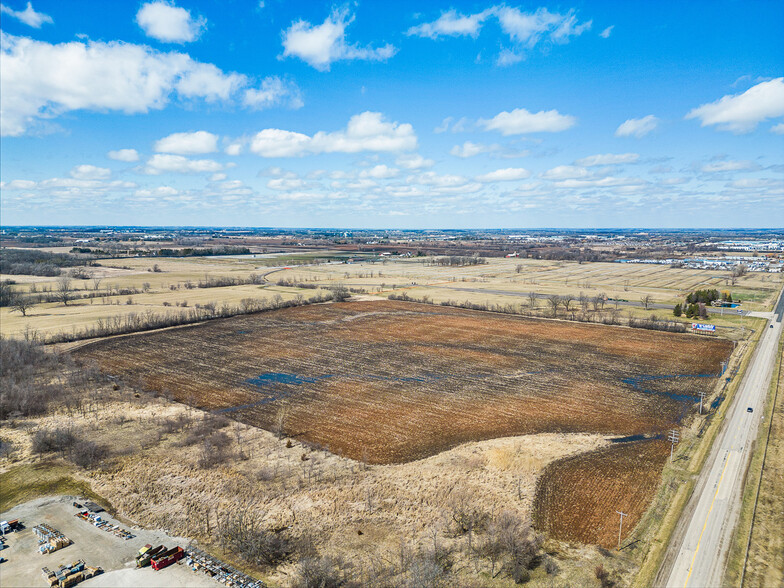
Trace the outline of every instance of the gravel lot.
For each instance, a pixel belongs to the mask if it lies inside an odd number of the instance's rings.
[[[213,587],[222,585],[203,574],[194,572],[184,565],[174,565],[158,572],[149,568],[139,569],[135,567],[134,557],[140,547],[148,543],[155,545],[163,544],[169,547],[187,545],[188,539],[171,537],[162,532],[139,529],[127,526],[105,513],[100,513],[103,519],[121,526],[137,536],[126,541],[73,515],[78,511],[72,505],[74,500],[83,504],[83,500],[70,496],[42,498],[27,502],[0,514],[0,520],[19,519],[26,527],[21,531],[6,535],[6,548],[0,552],[8,561],[0,565],[0,584],[4,587],[24,587],[47,586],[41,572],[43,566],[53,571],[61,565],[83,559],[88,566],[101,566],[105,573],[83,582],[78,586],[152,586],[164,588],[195,587]],[[33,530],[34,525],[47,523],[71,539],[74,543],[51,554],[41,555],[38,551],[37,537]]]

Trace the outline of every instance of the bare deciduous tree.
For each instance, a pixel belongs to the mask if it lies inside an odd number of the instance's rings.
[[[557,316],[558,307],[560,306],[561,302],[561,297],[558,295],[553,294],[553,295],[548,296],[547,301],[551,308],[553,317]]]
[[[647,295],[642,296],[640,300],[645,310],[648,310],[649,306],[653,301],[653,297],[649,294],[645,294]]]
[[[571,303],[574,301],[574,297],[570,294],[567,294],[561,297],[562,304],[564,305],[565,310],[567,313],[569,312]]]
[[[22,316],[26,316],[27,311],[33,306],[30,299],[28,297],[21,295],[17,295],[13,300],[11,307],[12,311],[20,312]]]
[[[67,307],[69,301],[73,299],[73,294],[72,279],[67,276],[61,276],[57,281],[57,299]]]

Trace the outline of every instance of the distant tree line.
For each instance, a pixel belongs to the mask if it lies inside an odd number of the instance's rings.
[[[54,253],[31,249],[17,249],[1,248],[0,253],[0,274],[13,275],[59,276],[63,268],[84,265],[92,260],[64,253]],[[90,265],[98,265],[93,263]]]
[[[333,291],[319,292],[307,299],[300,295],[290,300],[285,300],[278,294],[270,300],[266,298],[243,298],[237,306],[225,303],[220,306],[213,302],[197,305],[191,308],[184,305],[185,310],[160,312],[149,310],[139,313],[132,312],[125,315],[117,315],[99,319],[93,324],[82,328],[45,335],[29,330],[24,333],[25,338],[38,343],[52,344],[147,331],[162,328],[191,324],[213,319],[250,314],[283,308],[326,302],[331,300],[342,301],[350,295],[345,287],[337,288]]]
[[[398,294],[389,294],[388,299],[452,307],[533,317],[542,317],[521,305],[509,303],[505,304],[479,303],[468,301],[457,301],[449,300],[436,303],[427,295],[420,298],[412,298],[405,292]],[[548,298],[553,318],[558,317],[558,309],[562,306],[566,308],[567,314],[566,318],[578,322],[591,322],[609,325],[624,325],[618,312],[614,310],[608,313],[600,313],[591,315],[586,312],[579,313],[575,310],[569,315],[569,307],[573,299],[569,297],[563,297],[554,295]],[[633,328],[681,333],[686,332],[686,325],[678,321],[669,321],[660,319],[655,315],[645,318],[637,318],[630,314],[626,320],[626,325]]]
[[[430,262],[431,265],[456,267],[467,266],[481,265],[486,263],[486,259],[484,257],[474,256],[444,256],[433,258]]]
[[[223,255],[244,255],[252,253],[248,247],[242,247],[222,246],[224,247],[202,248],[184,248],[180,249],[162,248],[157,251],[157,255],[161,257],[193,257]]]

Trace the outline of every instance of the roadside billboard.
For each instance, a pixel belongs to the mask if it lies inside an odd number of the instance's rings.
[[[692,323],[692,330],[695,331],[714,333],[716,329],[715,325],[695,323]]]

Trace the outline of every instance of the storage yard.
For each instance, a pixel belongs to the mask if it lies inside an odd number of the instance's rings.
[[[18,519],[24,526],[17,531],[7,534],[5,543],[7,547],[0,552],[7,561],[1,564],[0,575],[2,586],[11,587],[57,586],[63,588],[74,586],[154,586],[163,588],[187,586],[205,587],[222,585],[206,574],[196,573],[184,565],[171,565],[157,572],[151,568],[137,569],[134,558],[143,542],[185,546],[188,539],[172,538],[160,531],[134,530],[135,538],[127,539],[74,516],[79,510],[73,506],[73,497],[61,496],[37,499],[15,507],[0,516],[3,520]],[[126,526],[105,513],[101,514],[102,526]],[[58,541],[65,544],[55,551],[39,549]]]

